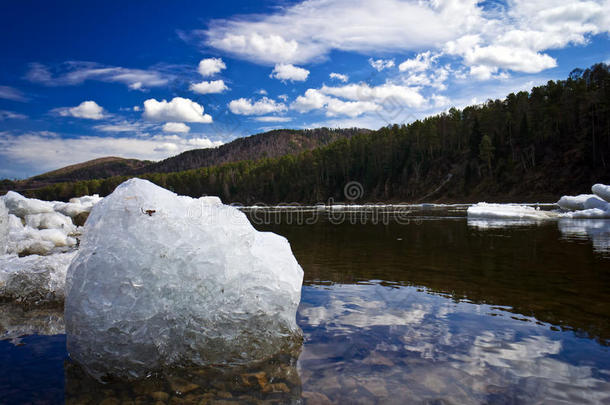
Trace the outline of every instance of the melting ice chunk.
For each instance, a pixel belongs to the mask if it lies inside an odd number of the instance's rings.
[[[2,199],[0,199],[0,255],[6,254],[8,249],[9,225],[9,217],[8,211]]]
[[[10,213],[19,217],[23,218],[27,215],[33,214],[48,213],[54,212],[53,203],[36,199],[29,199],[13,191],[9,191],[6,195],[3,196],[4,202]]]
[[[604,209],[608,204],[607,202],[599,198],[593,194],[582,194],[575,196],[562,196],[557,203],[562,209],[567,210],[582,210],[598,208],[599,209]]]
[[[64,292],[66,273],[69,265],[77,252],[73,251],[68,253],[61,253],[45,256],[33,255],[22,257],[5,255],[0,257],[0,297],[30,304],[53,302],[62,302],[64,298]]]
[[[610,203],[610,185],[598,184],[596,184],[592,186],[592,192],[605,201]]]
[[[124,183],[94,207],[86,224],[79,251],[68,271],[65,308],[68,349],[70,356],[97,377],[108,374],[138,377],[160,367],[184,363],[209,364],[242,364],[266,358],[300,341],[301,333],[295,319],[300,297],[303,272],[293,255],[286,239],[275,234],[256,231],[243,213],[212,198],[194,199],[177,195],[144,180],[133,179]]]
[[[553,212],[540,210],[531,206],[515,204],[498,204],[481,202],[469,207],[467,211],[468,218],[477,218],[496,219],[500,220],[505,219],[534,221],[552,219],[558,215]]]

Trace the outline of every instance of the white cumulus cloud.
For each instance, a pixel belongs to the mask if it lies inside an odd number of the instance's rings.
[[[242,98],[231,101],[228,106],[232,113],[240,115],[261,115],[286,111],[287,108],[285,104],[276,102],[275,100],[265,97],[264,97],[256,101],[250,99]]]
[[[430,68],[431,64],[437,59],[437,55],[432,55],[430,51],[417,54],[415,58],[409,59],[406,60],[399,65],[399,69],[401,72],[408,71],[415,72],[419,72],[424,71]]]
[[[164,132],[169,133],[187,133],[190,131],[190,127],[187,125],[181,122],[169,122],[165,124],[164,124],[162,128]]]
[[[308,78],[310,71],[306,69],[295,66],[291,64],[276,64],[270,76],[271,77],[283,81],[304,81]]]
[[[341,85],[338,87],[324,85],[319,89],[308,89],[304,95],[297,97],[291,105],[292,109],[302,113],[323,109],[328,117],[343,115],[353,117],[372,112],[379,111],[389,108],[411,108],[418,109],[427,106],[427,101],[419,92],[418,88],[389,83],[376,86],[371,86],[365,83]]]
[[[144,102],[144,108],[143,117],[148,120],[155,121],[186,122],[203,123],[212,123],[212,117],[208,114],[204,114],[204,107],[192,100],[180,97],[176,97],[169,101],[164,100],[158,101],[155,99],[149,99]]]
[[[349,81],[349,76],[345,74],[342,74],[333,72],[329,74],[329,76],[331,79],[335,79],[345,83],[345,82]]]
[[[225,69],[226,69],[226,65],[221,58],[208,58],[202,59],[199,63],[198,68],[198,72],[204,77],[208,77],[216,74]]]
[[[326,116],[333,117],[339,115],[343,115],[351,117],[356,117],[365,113],[378,110],[380,106],[372,102],[366,101],[346,101],[333,97],[328,96],[318,89],[308,89],[303,96],[300,96],[292,103],[291,108],[302,113],[317,109],[325,109]]]
[[[65,107],[54,109],[53,111],[64,117],[73,117],[87,119],[97,120],[101,119],[105,117],[104,113],[104,109],[94,101],[84,101],[77,106],[73,107]]]
[[[216,80],[212,81],[203,81],[199,83],[192,83],[190,86],[190,90],[196,93],[201,94],[218,94],[228,90],[228,88],[223,80]]]
[[[379,59],[375,60],[371,58],[370,57],[369,62],[369,63],[372,67],[378,71],[381,71],[385,69],[391,68],[395,66],[395,61],[392,59]]]

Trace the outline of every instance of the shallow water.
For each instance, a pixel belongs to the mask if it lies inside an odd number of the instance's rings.
[[[0,342],[0,403],[156,403],[213,403],[217,400],[253,403],[450,403],[454,404],[610,403],[610,221],[523,223],[467,222],[464,206],[410,208],[396,217],[378,217],[347,212],[343,217],[322,213],[307,225],[287,212],[252,218],[258,229],[274,231],[287,237],[306,274],[297,320],[305,335],[304,345],[293,353],[284,353],[265,363],[238,370],[170,370],[140,382],[113,381],[102,385],[89,378],[67,357],[61,312],[53,308],[25,312],[9,304],[0,306],[0,332],[6,339]]]

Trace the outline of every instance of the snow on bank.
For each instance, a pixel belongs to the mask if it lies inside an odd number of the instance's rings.
[[[73,222],[72,218],[84,213],[88,213],[101,198],[97,195],[74,198],[67,203],[61,202],[52,202],[26,198],[18,193],[11,191],[0,198],[0,299],[9,299],[17,302],[40,303],[55,301],[61,302],[64,298],[65,278],[68,266],[74,256],[80,229]]]
[[[94,207],[87,221],[78,253],[68,270],[65,307],[68,350],[72,358],[98,377],[108,373],[136,378],[162,366],[182,363],[211,364],[241,364],[265,358],[300,340],[301,333],[296,323],[296,312],[300,299],[303,271],[294,257],[287,239],[272,233],[256,231],[242,212],[213,198],[194,199],[177,195],[144,180],[131,179],[117,187],[114,192]]]

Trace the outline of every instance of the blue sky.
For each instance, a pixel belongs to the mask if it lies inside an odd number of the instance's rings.
[[[157,160],[194,148],[213,147],[240,137],[276,128],[343,127],[366,127],[375,129],[387,124],[406,122],[455,107],[461,107],[566,77],[572,69],[610,61],[610,0],[525,1],[420,0],[323,0],[289,1],[283,0],[211,2],[184,0],[169,1],[62,1],[46,2],[24,0],[4,3],[0,19],[0,54],[0,177],[20,178],[105,155]]]

